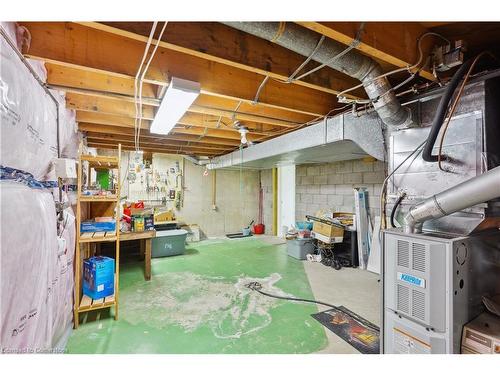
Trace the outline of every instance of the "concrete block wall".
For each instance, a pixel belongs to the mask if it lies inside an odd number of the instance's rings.
[[[347,212],[354,212],[354,197],[353,188],[366,187],[368,194],[369,213],[372,217],[380,215],[379,204],[381,188],[385,175],[386,164],[379,161],[365,161],[361,159],[320,164],[308,164],[296,166],[296,219],[300,221],[305,219],[306,214],[313,215],[320,210],[327,210]]]

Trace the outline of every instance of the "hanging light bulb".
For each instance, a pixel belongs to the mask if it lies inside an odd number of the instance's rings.
[[[241,143],[243,144],[247,144],[248,142],[248,141],[246,137],[247,132],[248,134],[248,130],[247,128],[242,126],[241,128],[240,126],[238,130],[241,136]]]

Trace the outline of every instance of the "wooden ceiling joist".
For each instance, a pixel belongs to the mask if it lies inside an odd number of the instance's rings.
[[[74,23],[46,22],[20,23],[29,30],[32,37],[28,55],[43,59],[59,61],[131,76],[135,76],[144,51],[145,42]],[[204,93],[248,102],[252,102],[263,78],[261,74],[256,73],[173,50],[160,47],[148,70],[148,82],[165,84],[168,78],[173,76],[199,82]],[[314,116],[325,114],[337,105],[336,96],[303,86],[280,83],[270,79],[260,94],[259,102],[263,105],[303,113]]]
[[[305,59],[304,57],[273,43],[216,22],[169,22],[159,46],[168,49],[259,74],[281,80],[286,80]],[[325,68],[308,76],[302,81],[296,81],[295,84],[332,94],[335,94],[357,84],[355,80],[348,76],[329,68]],[[152,22],[118,22],[100,23],[90,22],[83,25],[143,42],[147,41],[152,26]],[[320,64],[312,62],[309,67],[314,67]]]
[[[101,112],[110,114],[114,113],[125,116],[131,117],[135,117],[135,102],[134,97],[128,95],[108,93],[100,91],[93,91],[89,89],[76,88],[60,85],[54,85],[49,79],[49,84],[54,88],[65,91],[70,108],[86,111]],[[293,128],[297,127],[300,123],[242,112],[239,108],[235,113],[236,105],[233,109],[216,108],[216,107],[194,104],[189,108],[188,112],[222,117],[231,121],[236,120],[242,121],[282,127]],[[144,109],[146,106],[157,107],[160,105],[160,100],[152,98],[143,98]],[[121,107],[116,108],[116,112],[112,111],[115,107],[112,100],[118,100],[130,103],[126,104],[122,103]],[[150,119],[151,113],[155,109],[149,109],[143,112],[143,118]],[[250,123],[249,127],[253,126]]]
[[[219,109],[233,113],[236,108],[238,108],[238,119],[245,120],[247,119],[243,117],[239,117],[244,114],[248,114],[255,116],[263,117],[265,119],[259,119],[258,122],[269,123],[264,120],[267,119],[275,119],[287,121],[294,123],[301,124],[311,120],[314,116],[261,105],[260,103],[255,104],[246,102],[241,102],[231,99],[218,96],[213,96],[202,94],[195,100],[194,104],[203,107]]]
[[[133,127],[135,126],[135,104],[129,101],[125,101],[118,98],[101,95],[82,94],[71,91],[66,93],[66,99],[67,107],[76,110],[78,114],[77,121],[88,121],[92,123],[104,123],[110,125]],[[230,137],[238,140],[240,136],[236,129],[232,127],[232,120],[229,112],[209,109],[205,110],[195,105],[192,113],[191,110],[180,119],[179,125],[202,128],[219,129],[223,131],[214,133],[223,134],[225,138],[229,132],[235,133]],[[249,134],[252,139],[253,135],[260,136],[254,139],[260,139],[264,136],[270,133],[275,133],[274,128],[268,126],[268,124],[263,124],[246,121],[244,123],[250,131]],[[149,128],[149,124],[154,117],[153,108],[148,106],[143,106],[143,121],[142,128]],[[276,120],[267,120],[275,125],[286,125],[292,129],[298,125],[292,126],[288,123]],[[213,116],[218,114],[225,115],[223,119],[219,122],[219,117]],[[243,118],[261,119],[257,117],[249,115]],[[213,114],[212,116],[203,114],[207,112]],[[211,135],[214,131],[209,131],[206,135]],[[201,130],[195,134],[202,134]],[[236,116],[237,119],[243,119],[240,117]],[[103,121],[99,120],[102,118],[106,119]]]
[[[242,136],[237,132],[230,130],[216,129],[212,129],[196,127],[182,127],[182,125],[178,125],[172,129],[171,134],[186,134],[202,136],[207,136],[227,139],[240,140]],[[266,136],[249,132],[246,137],[250,141],[260,141],[267,137]]]
[[[214,137],[203,135],[205,136],[185,134],[177,135],[179,134],[160,135],[151,133],[147,130],[143,130],[140,135],[141,139],[167,139],[184,141],[212,144],[233,146],[237,146],[240,144],[240,140]],[[108,134],[125,135],[134,136],[134,128],[127,128],[97,124],[83,123],[84,122],[78,124],[79,130],[86,132],[91,132]]]
[[[77,122],[97,124],[116,126],[130,128],[135,128],[135,119],[132,117],[128,117],[116,115],[106,114],[97,112],[81,111],[76,111],[76,120]],[[141,129],[149,129],[150,124],[150,120],[141,120]]]
[[[188,110],[190,112],[209,115],[215,116],[219,116],[225,119],[233,120],[233,118],[240,121],[245,122],[259,123],[264,124],[276,126],[280,127],[293,128],[297,127],[298,123],[296,123],[284,120],[278,119],[267,118],[249,113],[235,113],[234,111],[217,108],[201,106],[194,103]]]
[[[83,111],[76,111],[76,118],[77,122],[84,122],[96,124],[100,124],[117,126],[131,128],[135,128],[135,119],[132,117],[127,117],[116,115],[111,115],[106,113]],[[218,129],[235,132],[237,133],[237,129],[232,127],[230,123],[223,119],[220,123],[218,117],[188,112],[179,120],[178,124],[183,126],[203,128]],[[246,122],[245,124],[250,131],[249,134],[261,135],[265,135],[277,131],[273,128],[267,127],[261,124]],[[141,120],[141,129],[149,129],[151,121],[147,120]]]
[[[413,65],[418,60],[418,54],[416,46],[417,39],[427,31],[421,24],[414,22],[366,22],[364,28],[362,35],[361,42],[357,47],[358,50],[375,59],[386,63],[396,67],[404,67]],[[311,22],[296,22],[300,25],[349,46],[355,40],[360,24],[359,22]],[[430,38],[422,42],[424,56],[427,56],[430,51],[432,39]],[[436,80],[430,71],[423,71],[419,74],[425,78],[431,80]]]
[[[192,152],[185,150],[163,148],[147,147],[141,147],[140,149],[146,152],[158,153],[171,154],[188,155],[207,156],[216,156],[219,154],[200,152]],[[93,147],[107,149],[116,149],[118,147],[118,143],[109,143],[93,142],[88,144],[89,147]],[[135,150],[135,146],[122,145],[122,150],[131,151]]]
[[[169,146],[176,147],[190,147],[194,149],[196,148],[206,150],[216,150],[225,151],[234,149],[236,147],[234,145],[230,146],[196,143],[198,142],[180,141],[169,139],[158,139],[148,138],[142,139],[142,136],[139,144],[145,144]],[[118,142],[134,142],[134,138],[133,135],[118,135],[101,133],[87,132],[87,139],[106,140],[112,140]]]
[[[115,94],[124,100],[134,101],[134,77],[114,73],[56,61],[42,59],[45,63],[48,72],[47,81],[52,87],[68,92],[73,92],[83,94],[99,95],[99,93],[107,93],[107,97]],[[248,120],[286,127],[311,120],[313,116],[299,113],[246,102],[242,102],[239,106],[236,117],[240,120],[244,121]],[[237,100],[205,94],[201,94],[195,102],[192,111],[200,113],[207,113],[225,117],[232,116],[239,103]],[[143,83],[143,102],[147,105],[158,106],[160,101],[154,98],[156,85]]]
[[[46,60],[42,59],[45,63],[47,71],[47,83],[59,86],[87,90],[92,90],[127,95],[133,98],[134,94],[135,77],[81,66],[57,61]],[[142,94],[144,98],[156,98],[158,93],[158,85],[147,83],[143,83]]]
[[[195,153],[216,154],[220,154],[229,151],[229,149],[224,150],[195,147],[184,145],[177,145],[163,144],[147,142],[144,141],[139,143],[139,148],[146,147],[161,149],[167,149],[171,150],[180,149],[190,152]],[[116,144],[116,145],[120,144],[128,146],[134,146],[135,144],[133,140],[128,140],[124,139],[118,140],[108,139],[104,139],[91,137],[87,137],[87,142],[98,143]]]
[[[80,111],[96,112],[126,117],[135,118],[135,104],[132,102],[110,97],[103,96],[82,94],[73,92],[66,92],[66,104],[68,108],[74,109]],[[154,112],[153,107],[149,106],[143,105],[143,114],[142,118],[148,120],[154,120]]]

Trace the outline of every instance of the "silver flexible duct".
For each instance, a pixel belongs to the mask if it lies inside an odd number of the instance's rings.
[[[410,209],[408,213],[405,217],[403,226],[406,233],[420,233],[424,222],[431,219],[437,219],[453,213],[496,198],[500,197],[500,167],[496,167],[476,177],[470,179],[462,183],[431,197],[419,203]]]
[[[314,50],[313,60],[322,64],[329,63],[326,65],[361,81],[370,99],[375,99],[381,96],[374,104],[375,109],[384,123],[393,126],[410,126],[413,122],[410,110],[402,107],[393,92],[386,93],[392,88],[386,77],[374,79],[384,73],[377,62],[353,49],[332,61],[333,57],[345,51],[347,46],[326,37],[318,48],[320,35],[294,23],[286,23],[284,28],[279,22],[224,22],[226,25],[272,42],[304,56],[311,56]]]

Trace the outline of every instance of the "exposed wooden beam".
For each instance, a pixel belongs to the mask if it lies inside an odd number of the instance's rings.
[[[166,136],[153,134],[146,130],[141,131],[141,139],[168,139],[193,142],[213,144],[234,146],[238,146],[241,142],[239,140],[196,135],[184,134],[170,134]],[[114,126],[109,126],[97,124],[79,123],[78,126],[80,131],[100,133],[122,135],[134,135],[134,129]]]
[[[273,43],[216,22],[169,22],[160,44],[161,47],[216,62],[285,81],[306,58]],[[350,77],[329,68],[325,68],[308,76],[302,81],[296,81],[295,84],[334,94],[356,85],[356,81]],[[152,22],[112,22],[106,23],[84,22],[83,25],[143,42],[147,41],[152,26]],[[312,62],[309,67],[320,65]]]
[[[182,125],[178,125],[172,129],[172,134],[187,134],[203,136],[207,136],[228,139],[240,140],[241,138],[239,133],[231,130],[215,129],[204,128],[196,127],[182,127]],[[255,134],[251,132],[247,133],[248,141],[261,141],[267,137],[264,135]]]
[[[299,124],[288,121],[279,119],[264,118],[260,116],[249,113],[236,113],[230,110],[226,110],[217,108],[202,106],[194,104],[187,110],[190,112],[216,116],[220,116],[226,119],[232,119],[234,114],[234,119],[239,120],[243,122],[247,121],[251,122],[271,125],[280,127],[295,128]]]
[[[47,84],[76,88],[93,90],[128,95],[134,97],[134,90],[135,78],[124,74],[119,74],[102,70],[94,69],[66,63],[58,61],[45,60],[45,66],[47,70]],[[150,83],[143,83],[142,93],[144,98],[157,98],[158,86]]]
[[[78,109],[82,111],[90,111],[108,113],[110,114],[115,113],[121,115],[135,118],[135,102],[133,97],[127,95],[108,93],[64,86],[58,86],[51,85],[51,87],[66,91],[66,97],[68,100],[68,106],[74,109]],[[266,117],[249,113],[243,113],[238,109],[236,113],[233,109],[229,110],[194,104],[188,110],[188,112],[216,116],[224,118],[231,121],[236,120],[260,124],[259,125],[249,124],[248,127],[258,128],[262,125],[269,125],[290,128],[296,128],[299,124],[291,121]],[[160,103],[159,99],[143,98],[144,108],[147,106],[158,107]],[[109,100],[118,100],[130,103],[128,104],[122,103],[121,107],[116,107],[113,101]],[[143,118],[150,119],[152,109],[149,109],[147,113],[143,111]]]
[[[82,93],[86,91],[92,91],[95,93],[102,92],[121,94],[133,101],[134,91],[134,77],[108,71],[95,69],[87,67],[54,60],[38,58],[44,62],[48,72],[47,83],[53,86],[59,86],[58,88],[65,91]],[[313,116],[296,112],[265,106],[259,103],[255,104],[246,102],[242,102],[239,106],[238,112],[239,116],[248,115],[261,117],[264,118],[255,121],[265,122],[265,119],[271,119],[287,121],[294,123],[302,123],[311,120]],[[195,105],[232,112],[238,105],[240,101],[236,100],[202,93],[195,102]],[[145,83],[143,85],[143,95],[146,104],[155,105],[159,105],[159,100],[147,100],[156,96],[155,91],[159,87],[156,85]],[[29,57],[37,59],[37,57],[27,54]],[[248,120],[244,117],[239,117],[243,120]]]
[[[79,115],[80,121],[85,121],[89,118],[91,123],[102,123],[99,118],[105,118],[105,124],[131,127],[135,127],[135,105],[133,102],[116,97],[101,94],[83,93],[70,91],[66,93],[66,102],[68,108],[74,109],[78,112],[88,112],[88,115]],[[237,132],[236,128],[231,128],[232,122],[229,111],[217,110],[209,108],[202,108],[199,106],[193,106],[179,121],[179,125],[194,127],[211,128],[216,129],[220,128],[225,131]],[[246,116],[236,116],[236,119],[242,120],[244,125],[250,130],[249,134],[261,135],[262,136],[274,131],[274,127],[269,127],[268,124],[262,124],[249,121],[244,121],[243,118],[247,119],[261,119],[258,117],[250,115]],[[154,116],[153,109],[148,106],[143,106],[143,119],[147,120],[142,123],[141,128],[149,128],[150,123]],[[276,125],[278,125],[294,128],[298,125],[291,126],[290,123],[278,120],[266,120]],[[217,115],[223,116],[222,123],[220,123]]]
[[[181,141],[169,139],[157,139],[147,138],[139,142],[142,144],[160,145],[178,147],[185,146],[207,150],[217,150],[224,151],[234,149],[235,147],[234,145],[230,146],[210,144],[196,143],[198,142]],[[116,141],[133,142],[134,140],[133,135],[118,135],[102,133],[92,132],[86,132],[87,139],[110,140]]]
[[[83,111],[96,112],[128,117],[135,118],[135,105],[133,102],[127,101],[112,97],[101,95],[90,95],[72,92],[66,92],[66,104],[68,108]],[[142,118],[148,120],[154,120],[154,112],[153,107],[149,106],[143,105],[143,114]]]
[[[405,67],[414,64],[417,60],[418,56],[417,49],[417,40],[421,35],[427,31],[421,24],[414,22],[366,22],[361,42],[356,48],[365,54],[376,59],[397,67]],[[351,44],[355,38],[360,24],[359,22],[308,22],[296,22],[302,26],[326,36],[332,39],[347,45]],[[433,39],[429,38],[423,41],[422,45],[425,56],[430,52],[430,48]],[[423,71],[419,74],[425,78],[431,80],[436,80],[430,71]]]
[[[112,115],[105,113],[82,111],[76,111],[76,118],[78,122],[84,122],[96,124],[112,125],[130,128],[135,128],[135,119],[131,117],[127,117]],[[233,128],[224,120],[218,126],[218,117],[187,112],[179,121],[178,124],[183,126],[216,129],[220,129],[230,131],[237,132],[237,128]],[[271,128],[262,128],[257,124],[247,122],[245,125],[247,125],[251,134],[260,135],[265,135],[275,130]],[[151,121],[143,120],[141,125],[141,129],[149,129]]]
[[[219,129],[228,131],[239,132],[233,125],[232,121],[225,118],[221,118],[217,116],[204,114],[205,113],[195,113],[190,111],[184,114],[178,122],[179,125],[190,126],[213,129]],[[249,130],[249,134],[262,135],[266,135],[274,130],[272,127],[259,123],[246,121],[242,123]]]
[[[189,152],[204,154],[208,155],[211,154],[215,155],[231,151],[229,150],[211,149],[181,145],[175,145],[154,143],[143,141],[139,143],[139,147],[157,148],[159,149],[163,148],[173,150],[183,150]],[[92,143],[120,144],[127,146],[134,147],[135,143],[134,143],[133,139],[129,140],[123,139],[116,140],[112,139],[106,139],[90,137],[87,137],[87,142]]]
[[[135,128],[135,120],[133,117],[129,117],[107,114],[96,112],[83,111],[77,110],[76,113],[76,121],[79,122],[117,126],[131,128]],[[142,124],[141,129],[149,129],[150,124],[150,120],[142,120]]]
[[[238,116],[245,114],[250,114],[253,116],[258,116],[271,119],[285,120],[294,123],[298,123],[300,124],[309,121],[314,118],[314,116],[261,105],[260,103],[255,104],[242,101],[240,105],[238,101],[226,98],[215,96],[210,96],[202,93],[196,100],[194,104],[203,107],[219,109],[231,112],[232,113],[238,106]],[[259,122],[267,122],[263,119],[260,119]],[[238,117],[243,120],[247,120],[244,117]]]
[[[160,153],[169,154],[190,155],[205,156],[217,156],[218,154],[209,153],[201,152],[190,152],[192,151],[164,148],[139,147],[140,149],[146,152]],[[116,149],[118,144],[119,143],[99,143],[93,142],[88,144],[88,146],[97,148],[106,149]],[[122,150],[128,150],[132,151],[135,150],[135,146],[122,145]]]
[[[31,56],[74,64],[131,76],[135,75],[144,51],[144,42],[73,23],[26,22],[21,24],[27,27],[32,36],[29,52]],[[228,98],[252,102],[263,78],[261,74],[251,72],[176,51],[160,47],[149,69],[148,82],[166,83],[168,77],[174,76],[200,82],[203,92]],[[315,116],[326,113],[337,105],[336,96],[302,86],[285,84],[270,80],[262,91],[259,101],[262,105],[304,113]]]

